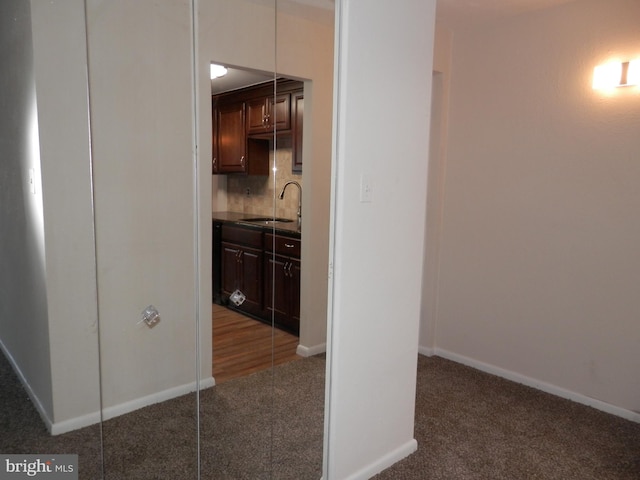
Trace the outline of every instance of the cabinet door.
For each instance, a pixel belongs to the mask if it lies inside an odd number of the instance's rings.
[[[288,280],[286,268],[289,265],[288,258],[277,255],[268,254],[265,258],[265,304],[267,315],[274,314],[276,323],[282,323],[288,316],[289,307],[288,288]]]
[[[245,110],[244,103],[233,103],[235,104],[222,105],[218,106],[216,122],[217,130],[216,147],[217,145],[217,158],[214,162],[214,173],[225,173],[244,172],[246,164],[246,144],[244,118]]]
[[[222,242],[221,247],[221,289],[224,294],[229,295],[238,288],[240,288],[238,266],[238,259],[240,252],[240,246],[235,245],[224,242]]]
[[[212,100],[212,173],[219,173],[219,164],[218,157],[219,159],[218,144],[218,118],[219,114],[216,100]]]
[[[268,255],[265,259],[265,310],[268,317],[273,313],[275,322],[296,334],[299,334],[300,312],[300,262],[295,259],[278,255]]]
[[[290,97],[290,93],[286,93],[275,96],[260,97],[246,101],[246,123],[247,133],[251,135],[256,134],[272,133],[274,126],[279,131],[290,130],[291,126]]]
[[[261,250],[229,243],[221,242],[221,271],[222,292],[227,297],[237,289],[244,294],[246,298],[242,304],[233,307],[255,315],[260,315],[262,311],[262,271],[263,255]]]
[[[275,126],[276,131],[291,130],[291,110],[290,106],[291,98],[289,93],[283,94],[268,97],[267,101],[268,103],[268,120],[271,127]]]
[[[262,133],[268,131],[268,125],[267,121],[268,117],[267,104],[264,97],[253,99],[246,102],[246,121],[247,133],[250,134]]]
[[[301,173],[303,160],[302,149],[304,106],[304,96],[303,91],[292,95],[292,159],[292,170],[296,173]]]
[[[261,313],[262,307],[262,251],[260,250],[243,247],[241,255],[239,257],[239,267],[241,280],[239,287],[246,297],[245,302],[240,307],[245,310],[257,315]]]
[[[291,326],[297,332],[299,331],[300,317],[300,279],[301,265],[300,261],[292,259],[289,269],[288,267],[289,279],[290,310],[289,314]]]

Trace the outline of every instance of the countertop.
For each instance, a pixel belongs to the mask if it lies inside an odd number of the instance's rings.
[[[298,228],[297,223],[297,219],[291,219],[294,221],[288,222],[278,222],[274,224],[269,224],[261,222],[252,222],[242,221],[245,219],[266,216],[254,214],[225,211],[219,212],[212,212],[212,220],[233,223],[237,223],[246,226],[258,228],[267,231],[275,230],[276,232],[285,234],[289,236],[300,238],[301,232]]]

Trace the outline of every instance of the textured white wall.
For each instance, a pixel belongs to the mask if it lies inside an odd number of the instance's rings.
[[[184,387],[195,381],[195,316],[194,245],[193,120],[190,2],[134,2],[120,0],[108,2],[88,1],[91,103],[95,194],[103,399],[105,408],[111,408],[176,388]],[[139,323],[142,311],[149,303],[158,308],[162,320],[153,330]],[[205,312],[203,322],[209,322]]]
[[[607,95],[591,89],[593,67],[615,57],[625,60],[640,57],[640,4],[635,0],[586,0],[506,20],[482,29],[454,32],[452,83],[440,282],[439,313],[436,344],[440,350],[556,389],[599,401],[629,414],[640,411],[640,330],[638,326],[640,270],[640,164],[638,160],[640,121],[640,87],[624,88]]]
[[[51,361],[50,372],[53,392],[55,432],[65,431],[99,419],[99,383],[96,292],[89,149],[86,59],[84,13],[82,0],[68,0],[64,2],[32,2],[33,35],[44,209],[44,231],[46,242],[46,275]]]
[[[339,11],[336,40],[335,129],[332,253],[333,271],[329,359],[330,367],[326,430],[325,479],[367,479],[415,450],[416,444],[413,438],[416,370],[422,273],[431,93],[433,38],[435,26],[435,1],[381,1],[345,0],[336,4]],[[361,175],[368,177],[374,195],[370,203],[360,202]],[[403,76],[400,85],[397,75],[380,75],[380,65],[390,65]]]
[[[0,3],[0,58],[4,67],[0,76],[2,112],[0,116],[0,154],[2,164],[0,172],[0,281],[0,341],[3,349],[23,378],[35,401],[40,403],[40,411],[49,423],[53,421],[54,409],[51,389],[49,343],[49,328],[47,318],[47,295],[45,279],[44,234],[40,157],[38,137],[38,117],[31,31],[31,12],[29,2],[11,0]],[[29,184],[29,169],[34,171],[36,190],[32,195]]]

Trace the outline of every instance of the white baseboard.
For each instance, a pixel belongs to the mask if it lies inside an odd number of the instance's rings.
[[[149,395],[103,409],[102,420],[106,420],[120,416],[151,405],[175,398],[179,396],[196,391],[196,382],[190,382],[190,383],[168,389]],[[101,418],[99,411],[90,414],[84,415],[60,422],[53,423],[49,428],[51,435],[57,435],[95,424],[100,422]],[[215,382],[212,376],[200,381],[200,388],[203,389],[214,386]]]
[[[50,433],[52,429],[52,421],[37,395],[33,390],[14,358],[1,340],[0,341],[0,348],[12,367],[36,409]]]
[[[366,466],[357,472],[347,477],[345,480],[367,480],[405,458],[417,450],[417,441],[414,439],[411,440],[392,451],[381,457],[371,464]]]
[[[0,349],[9,362],[51,435],[58,435],[89,426],[101,422],[100,411],[93,412],[59,422],[54,422],[49,415],[14,359],[2,341],[0,339]],[[104,409],[102,419],[107,419],[116,417],[150,405],[164,401],[195,391],[196,381],[187,384],[172,388]],[[200,381],[200,390],[216,385],[213,377],[209,377]]]
[[[151,405],[175,398],[179,396],[196,391],[196,382],[190,382],[190,383],[171,388],[113,406],[107,407],[103,409],[103,419],[108,420],[139,409]],[[213,377],[209,377],[200,381],[200,388],[203,389],[211,387],[215,384]]]
[[[297,347],[296,351],[297,355],[304,357],[308,357],[326,352],[326,343],[316,345],[308,347],[300,344]]]
[[[498,376],[514,382],[522,384],[562,398],[570,400],[602,411],[640,424],[640,413],[628,410],[551,384],[508,370],[439,348],[435,348],[431,354],[422,353],[422,346],[419,350],[421,354],[430,356],[435,355],[469,366],[478,370]]]
[[[99,412],[94,412],[92,413],[73,418],[63,421],[54,423],[48,426],[49,433],[54,436],[62,434],[99,423],[101,419]]]
[[[419,354],[430,357],[435,355],[435,349],[431,347],[429,347],[419,346],[418,351]]]

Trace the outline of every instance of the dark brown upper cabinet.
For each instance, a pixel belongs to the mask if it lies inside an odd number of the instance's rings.
[[[212,173],[217,174],[241,173],[255,175],[268,175],[269,145],[267,140],[251,139],[247,137],[245,123],[245,113],[246,107],[244,102],[228,98],[224,99],[216,99],[212,102],[213,120],[212,149],[213,153],[212,166]]]
[[[304,93],[302,91],[292,94],[292,112],[291,116],[292,120],[292,171],[296,173],[302,173],[302,161],[303,157],[302,152],[303,139],[302,141],[303,128],[304,106]]]
[[[247,133],[250,135],[254,134],[273,133],[275,127],[275,132],[280,132],[291,129],[291,95],[287,93],[274,96],[260,97],[246,101],[246,107]]]
[[[274,133],[279,136],[289,136],[291,140],[293,161],[292,170],[297,173],[302,172],[302,128],[303,106],[303,82],[283,79],[277,81],[275,96],[273,82],[267,82],[259,85],[212,96],[213,131],[212,136],[212,174],[234,174],[269,175],[269,141],[273,139]]]

